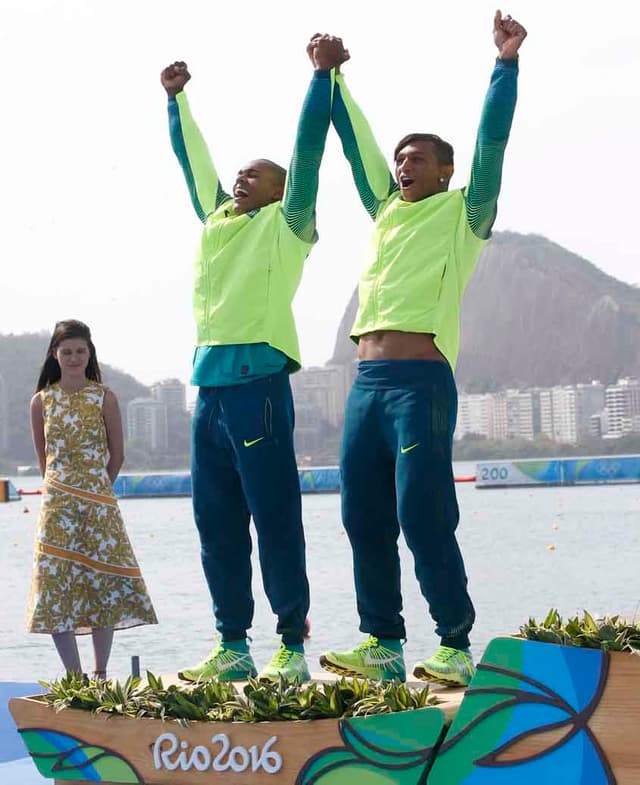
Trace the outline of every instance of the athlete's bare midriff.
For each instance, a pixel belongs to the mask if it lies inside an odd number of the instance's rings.
[[[436,347],[433,334],[425,333],[416,333],[387,330],[380,330],[360,336],[358,346],[358,360],[407,360],[411,359],[426,360],[447,361],[443,354]]]

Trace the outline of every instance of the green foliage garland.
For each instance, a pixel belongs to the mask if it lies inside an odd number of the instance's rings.
[[[49,691],[43,698],[57,711],[70,708],[137,718],[172,719],[182,722],[192,721],[255,722],[357,717],[391,713],[423,708],[437,703],[437,699],[427,688],[413,689],[400,682],[373,682],[366,680],[342,678],[338,681],[322,683],[314,682],[297,685],[286,682],[268,683],[251,679],[238,690],[232,683],[212,681],[186,686],[164,685],[162,679],[148,672],[146,681],[131,676],[123,683],[112,680],[96,680],[84,681],[75,674],[60,680],[41,684]]]
[[[551,609],[544,620],[540,624],[532,617],[520,629],[521,636],[530,640],[555,644],[613,651],[626,651],[640,654],[640,628],[638,624],[621,619],[618,615],[595,618],[585,610],[582,617],[570,618],[565,622],[556,609]]]

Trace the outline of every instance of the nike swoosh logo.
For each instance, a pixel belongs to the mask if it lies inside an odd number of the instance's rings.
[[[245,439],[243,443],[246,448],[250,447],[256,444],[264,439],[265,438],[264,436],[253,440],[249,441]]]
[[[419,444],[421,443],[417,442],[413,444],[406,447],[401,447],[401,454],[405,454],[409,452],[419,446]]]
[[[240,657],[230,661],[217,663],[216,668],[219,673],[221,673],[232,669],[239,668],[249,668],[251,664],[249,658],[244,655]]]
[[[382,657],[376,658],[366,654],[363,657],[364,664],[371,666],[390,664],[398,662],[398,656],[392,656]]]

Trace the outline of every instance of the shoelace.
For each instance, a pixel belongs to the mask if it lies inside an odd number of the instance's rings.
[[[223,648],[220,644],[211,651],[205,662],[208,663],[214,662],[220,655],[223,650]]]
[[[378,640],[375,636],[371,636],[365,641],[364,641],[355,647],[356,650],[359,651],[365,650],[371,648],[376,648],[380,645]]]
[[[295,653],[285,647],[281,647],[273,656],[271,664],[275,667],[282,667],[286,666]]]
[[[378,647],[383,648],[380,643],[378,638],[374,636],[370,636],[369,638],[356,646],[354,650],[358,651],[365,650],[369,648],[376,648]],[[403,648],[406,643],[406,639],[400,639],[400,643]]]
[[[440,649],[434,654],[434,659],[440,662],[447,662],[458,655],[458,650],[453,649],[446,647],[446,650]]]

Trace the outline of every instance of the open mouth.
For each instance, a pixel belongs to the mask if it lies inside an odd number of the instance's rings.
[[[243,199],[248,197],[248,191],[242,187],[238,186],[235,186],[234,189],[233,193],[235,198],[238,199]]]
[[[410,178],[405,176],[402,176],[398,179],[400,179],[400,186],[404,189],[410,187],[414,182],[414,180]]]

